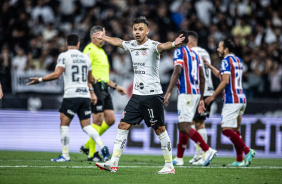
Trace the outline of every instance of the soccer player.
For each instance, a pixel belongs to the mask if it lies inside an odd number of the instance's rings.
[[[208,62],[211,63],[210,61],[210,57],[207,51],[204,49],[198,46],[198,35],[196,32],[192,31],[188,31],[187,33],[188,37],[188,42],[187,46],[199,56],[200,63],[202,66],[205,79],[205,86],[203,95],[205,100],[207,97],[212,95],[214,91],[214,89],[211,77],[211,71],[208,67],[203,65],[203,62],[202,57],[205,57]],[[192,122],[192,128],[196,129],[198,133],[202,136],[203,140],[207,143],[207,133],[205,127],[205,121],[206,117],[209,117],[211,104],[210,104],[205,107],[206,108],[205,112],[201,113],[201,114],[196,110],[193,121]],[[184,132],[179,131],[179,142],[177,148],[177,155],[178,156],[173,159],[173,164],[176,165],[183,165],[184,163],[183,158],[184,152],[188,143],[189,138],[188,134],[182,133]],[[203,151],[198,144],[195,143],[196,152],[194,156],[189,162],[190,164],[197,165],[203,165],[204,163],[204,153]]]
[[[105,52],[102,47],[105,43],[105,41],[101,39],[93,37],[93,33],[102,32],[103,28],[97,25],[91,28],[90,33],[91,42],[84,48],[83,53],[89,56],[92,66],[92,73],[97,82],[93,84],[93,87],[98,100],[96,104],[91,104],[92,116],[93,120],[92,127],[97,130],[100,136],[111,126],[115,123],[115,117],[112,100],[111,96],[109,92],[108,86],[120,93],[122,95],[127,93],[125,89],[121,87],[109,79],[109,65],[108,58]],[[87,143],[80,147],[80,151],[88,155],[88,161],[101,161],[101,158],[99,154],[96,150],[96,143],[90,138]]]
[[[255,155],[255,150],[251,149],[245,145],[241,137],[240,131],[240,127],[242,119],[242,116],[246,108],[246,97],[243,91],[242,84],[243,64],[240,58],[234,55],[235,48],[235,44],[229,39],[225,39],[219,43],[217,50],[219,55],[222,59],[220,67],[220,71],[213,67],[204,57],[205,64],[210,68],[212,72],[216,77],[220,78],[221,82],[214,92],[213,95],[205,99],[205,103],[209,105],[223,90],[223,106],[222,110],[221,117],[222,134],[229,138],[234,145],[237,153],[236,161],[228,165],[233,166],[245,167],[250,165],[252,160]],[[243,160],[243,152],[245,153],[245,157]]]
[[[70,161],[69,150],[69,126],[72,119],[77,112],[78,118],[79,116],[81,126],[84,132],[88,134],[99,146],[103,155],[103,160],[108,160],[110,156],[108,149],[103,143],[98,133],[90,124],[90,120],[91,110],[90,101],[96,104],[97,98],[91,85],[95,80],[92,74],[92,70],[91,63],[88,57],[84,54],[78,50],[80,45],[79,38],[76,34],[71,34],[67,36],[67,42],[68,50],[60,54],[58,58],[56,68],[54,72],[46,76],[38,78],[39,77],[30,77],[31,81],[27,85],[35,84],[53,80],[58,79],[64,72],[64,95],[62,104],[60,110],[59,109],[61,122],[60,127],[61,133],[62,155],[57,158],[50,160],[57,162],[66,162]]]
[[[177,34],[185,35],[185,39],[183,42],[184,46],[182,46],[175,50],[173,55],[174,61],[174,69],[173,73],[171,77],[170,83],[166,93],[164,97],[164,103],[166,107],[173,88],[177,82],[178,90],[178,100],[177,104],[178,116],[178,127],[180,132],[186,135],[199,145],[205,153],[205,161],[202,166],[206,166],[210,164],[213,158],[217,155],[217,151],[209,147],[197,131],[191,127],[194,116],[198,106],[199,113],[201,113],[205,110],[203,98],[203,93],[205,86],[205,79],[203,71],[200,62],[199,57],[196,52],[192,50],[188,45],[188,33],[185,31],[181,31]]]
[[[118,163],[127,140],[128,132],[132,125],[140,124],[143,119],[146,125],[153,128],[160,140],[165,162],[164,167],[156,174],[174,174],[175,172],[172,162],[171,142],[164,125],[164,117],[163,94],[160,82],[159,73],[160,53],[181,44],[184,38],[180,36],[173,42],[161,43],[148,39],[149,30],[148,23],[145,17],[141,16],[134,19],[133,22],[133,35],[136,40],[124,41],[118,38],[108,37],[104,29],[102,33],[95,33],[95,37],[100,38],[112,45],[120,47],[130,52],[132,58],[134,73],[134,79],[133,94],[125,108],[120,122],[118,126],[118,132],[114,144],[113,154],[111,160],[105,163],[96,163],[96,166],[104,170],[112,172],[116,172],[118,167]]]

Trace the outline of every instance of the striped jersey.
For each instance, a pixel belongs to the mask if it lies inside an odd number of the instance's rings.
[[[182,46],[175,50],[173,55],[174,61],[174,66],[179,65],[182,67],[182,70],[177,83],[178,89],[178,93],[181,94],[201,94],[199,86],[199,77],[200,61],[198,55],[188,47],[186,46]]]
[[[223,74],[230,74],[229,80],[229,84],[227,84],[223,92],[223,102],[227,104],[247,103],[246,102],[246,97],[243,91],[242,85],[243,65],[241,59],[233,54],[228,54],[221,62],[220,70],[221,76],[220,75],[221,79]]]

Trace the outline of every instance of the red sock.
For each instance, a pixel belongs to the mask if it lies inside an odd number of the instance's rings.
[[[180,131],[179,132],[179,142],[177,146],[177,157],[179,158],[183,158],[184,152],[188,143],[189,138],[188,135]]]
[[[233,144],[234,144],[236,150],[236,147],[241,150],[244,150],[242,151],[246,154],[249,153],[250,150],[249,149],[245,144],[238,134],[234,131],[230,129],[225,129],[227,130],[223,130],[222,133],[224,135],[230,139]]]
[[[234,145],[237,155],[236,156],[236,161],[238,162],[242,162],[243,160],[243,150],[238,147]],[[239,135],[239,136],[242,141],[242,138],[240,132],[241,131],[235,131],[236,134]]]
[[[201,147],[204,152],[206,152],[209,148],[209,147],[203,139],[201,135],[195,130],[192,128],[188,131],[187,135],[188,133],[189,138],[190,138]]]

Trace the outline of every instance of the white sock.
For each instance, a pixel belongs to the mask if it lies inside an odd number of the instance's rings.
[[[83,131],[89,135],[96,143],[97,144],[99,145],[100,151],[104,146],[104,145],[102,141],[100,135],[99,137],[99,133],[90,125],[86,125],[88,126],[83,127]]]
[[[125,130],[119,129],[118,130],[114,144],[114,147],[112,156],[111,161],[113,165],[117,167],[118,165],[118,163],[124,148],[126,143],[129,130]]]
[[[202,137],[205,142],[207,143],[207,133],[205,128],[203,129],[199,129],[198,132]],[[196,154],[198,155],[202,155],[204,152],[200,147],[199,145],[195,145],[196,147]],[[197,148],[198,146],[198,150]]]
[[[64,158],[69,159],[70,158],[69,153],[69,126],[61,126],[60,129],[61,140],[62,150],[62,155]]]
[[[165,161],[165,165],[173,166],[172,165],[172,157],[171,142],[169,137],[167,131],[164,132],[159,135],[158,136],[160,140],[161,143],[161,147]]]

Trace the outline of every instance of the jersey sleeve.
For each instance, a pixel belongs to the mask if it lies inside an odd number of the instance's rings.
[[[183,54],[181,48],[179,48],[175,50],[173,56],[174,62],[174,66],[178,65],[183,66]]]
[[[230,64],[227,59],[223,59],[221,62],[221,67],[220,65],[221,73],[222,74],[230,74],[231,72]]]
[[[152,48],[155,53],[159,53],[158,49],[157,48],[157,47],[160,43],[161,42],[153,41],[152,42]]]
[[[124,41],[123,40],[122,45],[124,49],[124,50],[129,51],[130,49],[130,47],[131,41]]]
[[[66,60],[65,55],[62,53],[61,53],[58,58],[57,60],[57,64],[56,67],[60,66],[65,68],[65,64]]]

